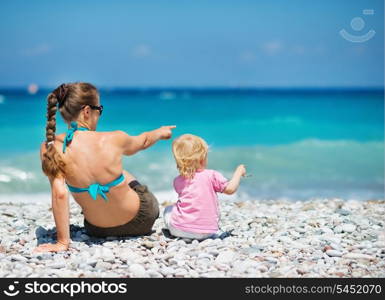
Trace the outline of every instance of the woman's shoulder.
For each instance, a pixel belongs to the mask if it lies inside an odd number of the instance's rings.
[[[100,134],[114,141],[115,142],[120,143],[124,143],[125,139],[126,141],[127,136],[129,136],[125,131],[121,130],[116,130],[112,131],[108,131],[102,132],[103,131],[97,132]]]
[[[109,138],[117,140],[120,139],[124,138],[125,135],[127,135],[124,131],[118,130],[114,130],[116,131],[104,131],[106,132],[100,131],[98,131],[92,132],[104,138]],[[57,146],[61,146],[64,141],[66,134],[67,133],[63,133],[55,135],[54,145]],[[40,150],[41,152],[45,152],[47,150],[46,145],[46,141],[42,141],[40,145]]]

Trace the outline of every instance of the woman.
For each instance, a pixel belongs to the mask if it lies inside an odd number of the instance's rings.
[[[145,185],[141,185],[134,177],[122,168],[122,155],[132,155],[139,151],[147,148],[162,139],[170,139],[174,126],[164,126],[152,131],[145,132],[137,136],[130,136],[123,131],[97,132],[96,127],[103,110],[97,89],[89,83],[73,83],[63,84],[47,96],[47,114],[46,141],[41,144],[40,155],[43,171],[48,178],[51,186],[52,202],[52,207],[57,233],[57,242],[53,244],[43,244],[35,248],[35,252],[53,251],[54,252],[67,250],[70,242],[69,217],[69,206],[67,185],[77,203],[81,206],[84,217],[84,226],[89,235],[101,237],[110,236],[134,236],[148,234],[159,215],[158,201]],[[66,134],[55,135],[57,106],[65,122],[70,126]]]

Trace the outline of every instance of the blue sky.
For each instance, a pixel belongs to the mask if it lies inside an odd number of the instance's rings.
[[[37,1],[0,0],[0,87],[22,87],[34,82],[41,86],[53,87],[63,82],[88,81],[100,87],[149,87],[153,86],[232,87],[244,86],[255,87],[384,87],[384,13],[383,0],[337,0],[313,1],[306,0],[210,1],[97,1]],[[377,33],[373,38],[363,43],[352,43],[342,38],[338,33],[342,28],[352,34],[362,35],[372,29]],[[354,31],[351,26],[351,19],[361,17],[365,23],[363,29]],[[374,15],[363,15],[363,9],[374,9]]]

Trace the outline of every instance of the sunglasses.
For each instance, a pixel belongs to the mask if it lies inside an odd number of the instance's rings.
[[[88,105],[90,108],[94,110],[98,110],[100,114],[101,117],[103,110],[103,105],[97,106],[92,105]],[[86,105],[82,107],[82,109],[87,106],[87,105]]]

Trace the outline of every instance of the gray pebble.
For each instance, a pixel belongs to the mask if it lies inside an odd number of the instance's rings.
[[[346,216],[351,214],[351,212],[347,210],[343,209],[337,209],[335,212],[341,215]]]
[[[344,224],[342,227],[342,229],[344,232],[351,233],[355,231],[356,230],[356,226],[352,224]]]
[[[216,263],[224,264],[232,262],[236,256],[236,253],[233,251],[230,250],[226,251],[219,253],[215,260]]]
[[[328,256],[333,257],[340,257],[342,256],[342,252],[341,252],[337,250],[329,249],[331,250],[327,250],[326,253]]]
[[[133,274],[134,277],[144,277],[145,273],[146,275],[146,269],[145,271],[144,267],[139,264],[131,264],[129,268],[129,272]]]

